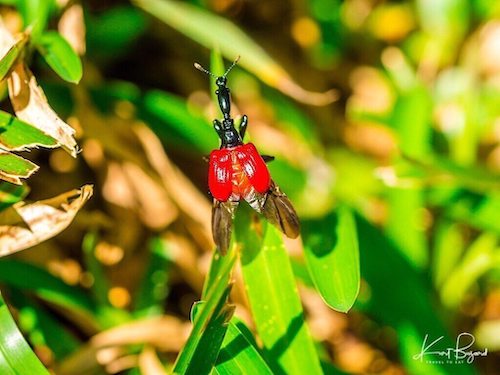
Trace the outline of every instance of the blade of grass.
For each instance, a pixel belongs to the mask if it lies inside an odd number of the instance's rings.
[[[291,79],[286,71],[243,31],[230,21],[199,7],[184,2],[165,0],[133,0],[134,4],[155,16],[178,31],[186,35],[209,49],[219,48],[222,55],[231,61],[241,54],[242,58],[240,65],[256,75],[267,84],[300,101],[315,105],[322,105],[329,104],[337,98],[337,93],[332,90],[324,93],[311,92],[304,89]]]
[[[255,344],[255,340],[249,340],[246,336],[251,334],[243,322],[233,317],[229,323],[226,335],[223,342],[217,361],[215,369],[216,373],[222,375],[231,375],[235,374],[250,375],[256,374],[263,375],[271,375],[273,373],[259,352]]]
[[[192,331],[184,347],[177,358],[173,371],[174,373],[185,374],[208,374],[216,360],[227,326],[227,321],[231,318],[232,310],[226,303],[227,297],[229,292],[228,277],[233,267],[236,260],[236,253],[228,253],[227,257],[234,254],[220,269],[217,277],[206,295],[206,300],[196,314]],[[207,338],[212,337],[219,338],[222,336],[220,343],[210,343]],[[208,345],[210,350],[206,350]]]
[[[2,374],[35,374],[39,375],[50,374],[48,372],[34,353],[18,329],[2,296],[0,295],[0,370]]]
[[[244,282],[258,333],[264,345],[265,355],[267,361],[274,373],[301,374],[322,374],[318,356],[308,329],[305,322],[298,292],[289,258],[282,241],[281,234],[272,226],[263,221],[253,226],[251,222],[251,214],[247,206],[240,206],[236,219],[235,225],[237,241],[241,247],[241,259]]]
[[[359,292],[360,281],[359,254],[356,227],[352,214],[346,206],[340,206],[337,214],[331,214],[320,220],[304,221],[303,229],[304,248],[308,269],[317,290],[327,305],[336,310],[346,313],[352,307]]]

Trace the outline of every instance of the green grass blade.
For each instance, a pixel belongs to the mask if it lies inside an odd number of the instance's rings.
[[[88,272],[92,275],[93,279],[91,290],[95,300],[100,306],[110,306],[108,298],[109,284],[104,271],[102,263],[95,257],[95,251],[98,241],[98,236],[96,232],[90,232],[85,235],[82,243],[83,257],[85,266]]]
[[[48,372],[34,353],[18,329],[2,296],[0,295],[0,369],[2,374],[32,374],[37,375],[50,374]]]
[[[6,150],[23,150],[39,146],[46,147],[55,147],[59,144],[55,139],[47,135],[35,127],[25,122],[20,120],[6,112],[0,110],[0,147]]]
[[[259,335],[264,345],[266,361],[274,372],[292,374],[322,374],[318,356],[308,329],[305,323],[301,303],[289,258],[282,241],[281,234],[272,226],[263,221],[259,223],[256,231],[252,230],[249,207],[241,206],[236,219],[236,238],[241,247],[241,260],[244,281],[253,315]],[[257,234],[262,232],[262,237]]]
[[[193,374],[200,375],[210,373],[215,362],[227,328],[227,323],[232,316],[233,310],[226,303],[230,287],[228,285],[228,277],[233,267],[237,257],[234,254],[219,270],[219,274],[216,280],[208,291],[206,297],[206,302],[199,306],[199,310],[194,309],[194,315],[196,315],[192,331],[184,347],[180,353],[176,361],[173,372],[181,374]]]
[[[51,31],[42,34],[40,38],[36,40],[36,46],[39,51],[49,66],[63,79],[72,83],[77,83],[81,80],[83,72],[80,58],[72,48],[65,38],[56,32]]]
[[[172,261],[173,257],[171,248],[168,242],[158,237],[154,237],[149,245],[150,253],[150,257],[147,268],[142,279],[142,283],[136,295],[134,307],[136,316],[140,317],[156,315],[162,314],[164,309],[164,303],[169,293],[168,280],[169,273],[172,266]]]
[[[186,35],[209,49],[218,48],[223,56],[232,62],[237,56],[242,55],[240,65],[256,75],[267,84],[280,90],[286,94],[304,102],[321,105],[330,103],[337,97],[333,92],[319,93],[306,91],[290,78],[285,70],[242,30],[230,21],[199,7],[184,2],[165,0],[132,0],[135,4],[158,18],[178,31]]]
[[[39,167],[35,164],[30,161],[25,159],[21,157],[10,153],[0,151],[0,179],[13,183],[18,184],[22,184],[20,178],[27,178],[37,171]]]
[[[337,215],[331,214],[321,220],[307,221],[303,223],[303,229],[304,247],[308,269],[316,288],[327,305],[336,310],[346,313],[353,305],[359,292],[360,280],[359,255],[356,227],[352,214],[347,207],[339,207]]]
[[[231,375],[235,374],[250,375],[256,374],[263,375],[269,375],[273,374],[265,361],[259,352],[253,340],[248,340],[247,335],[250,334],[248,329],[242,322],[235,318],[230,321],[218,358],[215,369],[218,374],[225,375]],[[245,335],[244,331],[248,331]]]
[[[29,191],[27,187],[23,185],[19,186],[20,185],[15,185],[3,182],[0,182],[0,211],[1,211],[9,207],[25,198]]]
[[[29,263],[9,259],[0,261],[0,282],[13,286],[22,290],[31,291],[39,297],[47,301],[66,308],[72,311],[79,312],[93,320],[94,310],[93,304],[91,300],[80,288],[71,286],[65,283],[60,279],[52,275],[45,270]]]

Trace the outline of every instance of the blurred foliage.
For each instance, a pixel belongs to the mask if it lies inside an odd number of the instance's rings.
[[[493,0],[349,0],[277,2],[247,2],[240,0],[160,0],[104,1],[0,0],[0,93],[3,101],[0,116],[0,318],[0,372],[7,374],[45,374],[45,367],[56,374],[156,374],[175,373],[266,374],[500,374],[500,251],[498,247],[500,200],[500,2]],[[245,113],[249,118],[248,137],[262,153],[277,157],[269,166],[273,178],[293,202],[302,221],[302,238],[288,240],[242,203],[235,219],[234,245],[225,257],[216,252],[211,235],[206,155],[219,144],[210,122],[220,117],[209,78],[193,68],[195,61],[220,73],[238,54],[242,60],[229,76],[235,122]],[[434,355],[415,360],[427,334],[430,341],[443,337],[435,349],[452,348],[461,332],[475,334],[474,350],[489,349],[488,355],[468,363],[450,363]]]

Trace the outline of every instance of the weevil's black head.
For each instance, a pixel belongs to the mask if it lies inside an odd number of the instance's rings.
[[[227,84],[227,78],[224,76],[219,76],[221,77],[217,77],[216,81],[216,85],[217,85],[219,89],[225,88]]]

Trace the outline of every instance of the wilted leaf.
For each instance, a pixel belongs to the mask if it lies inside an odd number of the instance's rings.
[[[19,156],[6,152],[0,151],[0,179],[9,182],[19,185],[21,185],[21,178],[27,178],[37,171],[39,167],[35,164]]]
[[[82,65],[80,59],[66,39],[56,32],[46,32],[37,40],[36,45],[37,48],[47,63],[60,77],[69,82],[74,83],[78,83],[82,76]]]
[[[8,80],[8,87],[12,105],[16,113],[19,118],[36,127],[45,133],[58,141],[60,145],[75,158],[78,152],[78,147],[74,138],[75,130],[59,118],[59,117],[49,105],[42,89],[39,87],[35,78],[23,62],[19,62],[15,67],[11,75]]]
[[[86,50],[86,43],[85,39],[86,33],[83,8],[81,4],[76,3],[71,5],[65,10],[60,19],[58,25],[58,31],[68,42],[76,53],[80,55],[84,55]]]
[[[54,198],[29,204],[21,201],[3,212],[0,216],[0,221],[3,225],[0,226],[0,256],[5,256],[35,245],[52,237],[64,230],[71,222],[79,210],[87,200],[91,197],[93,189],[91,185],[86,185],[81,188],[60,195]]]

